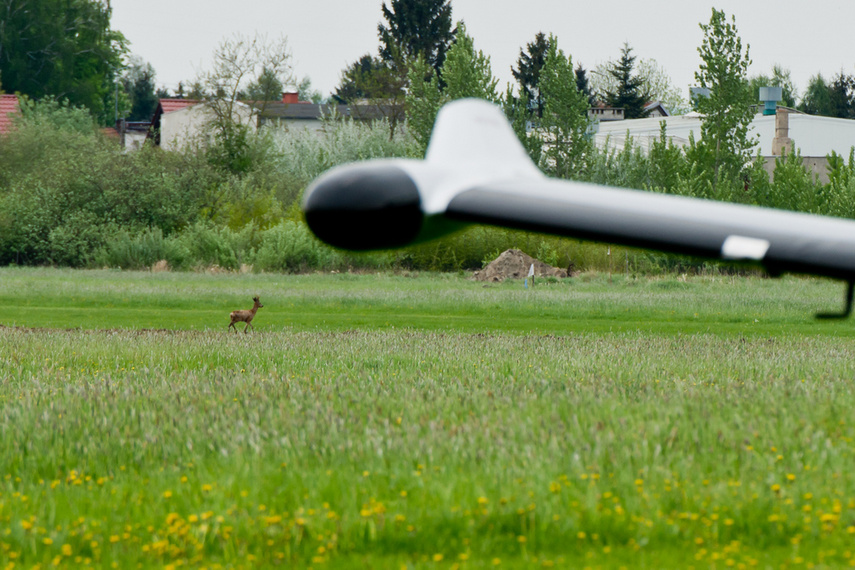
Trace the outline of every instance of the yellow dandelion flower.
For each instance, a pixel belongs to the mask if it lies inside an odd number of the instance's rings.
[[[192,514],[190,515],[189,515],[187,520],[191,523],[195,523],[198,522],[199,518],[197,515],[193,514]]]
[[[68,544],[64,544],[61,549],[62,554],[66,556],[71,556],[72,552],[72,547]]]
[[[173,494],[171,490],[168,490],[163,493],[163,498],[167,499],[171,498]]]
[[[501,564],[501,559],[499,558],[493,558],[491,562],[493,564],[491,565],[497,566]]]
[[[433,555],[433,560],[434,562],[438,562],[442,561],[444,557],[443,554],[439,553],[437,553]]]
[[[42,542],[46,545],[51,545],[53,544],[53,540],[49,537],[45,537]]]
[[[786,476],[787,480],[791,482],[795,480],[796,478],[795,474],[791,473],[788,473]]]
[[[523,544],[527,542],[527,537],[525,536],[521,535],[517,537],[518,542],[521,544]]]
[[[484,505],[488,504],[489,500],[485,497],[482,496],[478,498],[477,501],[479,505]]]
[[[111,543],[115,543],[119,542],[120,538],[118,535],[111,535],[109,540],[110,540]]]
[[[780,492],[781,488],[780,484],[776,484],[778,483],[771,485],[771,490],[776,493]]]
[[[33,523],[29,521],[25,520],[21,520],[21,525],[25,530],[29,530],[33,528]]]
[[[203,492],[208,492],[212,490],[213,486],[210,484],[203,484],[201,488]]]

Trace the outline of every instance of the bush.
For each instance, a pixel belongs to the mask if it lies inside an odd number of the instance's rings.
[[[199,222],[189,227],[175,239],[188,253],[188,260],[191,265],[198,268],[216,266],[226,269],[233,270],[239,269],[242,264],[252,264],[255,252],[254,247],[257,236],[257,229],[252,223],[239,230],[233,230],[227,227],[218,227],[209,222]]]
[[[172,269],[186,269],[190,263],[190,253],[180,239],[172,238],[164,238],[163,232],[158,228],[148,228],[140,233],[132,234],[126,230],[120,230],[110,238],[94,257],[94,264],[98,266],[105,266],[126,269],[143,269],[151,267],[160,260],[166,260]]]
[[[254,270],[265,271],[296,272],[311,269],[333,269],[345,267],[346,263],[344,255],[314,237],[305,224],[295,221],[287,220],[260,233],[260,243],[253,260]]]

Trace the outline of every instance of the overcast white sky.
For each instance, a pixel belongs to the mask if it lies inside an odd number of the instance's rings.
[[[735,17],[742,41],[751,45],[752,74],[769,73],[774,62],[789,68],[800,94],[804,91],[810,77],[820,72],[828,79],[842,69],[855,74],[855,1],[833,0],[759,2],[755,0],[718,0],[714,3],[679,0],[648,1],[618,0],[601,3],[572,0],[451,0],[454,21],[464,20],[477,48],[489,56],[501,90],[511,81],[510,67],[515,65],[521,48],[533,40],[537,32],[557,35],[560,47],[588,70],[607,60],[617,58],[624,42],[629,42],[638,58],[654,58],[671,76],[672,82],[686,93],[700,60],[697,51],[703,37],[698,23],[709,21],[712,5]],[[378,52],[377,24],[382,20],[381,0],[242,0],[112,0],[114,29],[126,34],[132,52],[154,66],[157,85],[175,89],[179,81],[190,81],[210,65],[210,56],[221,40],[237,33],[252,37],[257,31],[271,39],[286,35],[292,52],[296,77],[310,76],[314,87],[327,97],[338,84],[341,70],[364,54]]]

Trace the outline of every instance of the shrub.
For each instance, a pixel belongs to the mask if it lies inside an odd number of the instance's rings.
[[[143,269],[151,267],[160,260],[166,260],[172,269],[185,269],[190,263],[190,253],[182,241],[176,238],[164,238],[161,228],[147,228],[141,232],[132,234],[127,230],[121,229],[111,236],[93,258],[95,265],[113,267],[124,269]]]
[[[272,271],[295,272],[310,269],[333,269],[345,266],[345,256],[333,248],[324,244],[313,235],[305,224],[290,219],[261,232],[260,243],[253,259],[254,269],[261,271]]]
[[[190,264],[195,267],[204,267],[217,266],[231,270],[238,270],[242,264],[251,264],[254,256],[254,247],[257,236],[257,229],[252,223],[239,230],[233,230],[227,227],[218,227],[210,222],[199,222],[189,227],[176,237],[176,241],[188,252],[188,259]]]

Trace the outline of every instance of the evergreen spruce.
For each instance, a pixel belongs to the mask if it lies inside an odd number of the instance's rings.
[[[645,106],[648,102],[649,94],[644,90],[644,79],[634,73],[634,68],[636,57],[632,55],[632,49],[626,42],[621,51],[621,58],[608,69],[609,73],[617,82],[616,88],[612,91],[607,91],[604,95],[605,101],[609,106],[624,109],[624,118],[629,119],[641,118],[646,116]]]

